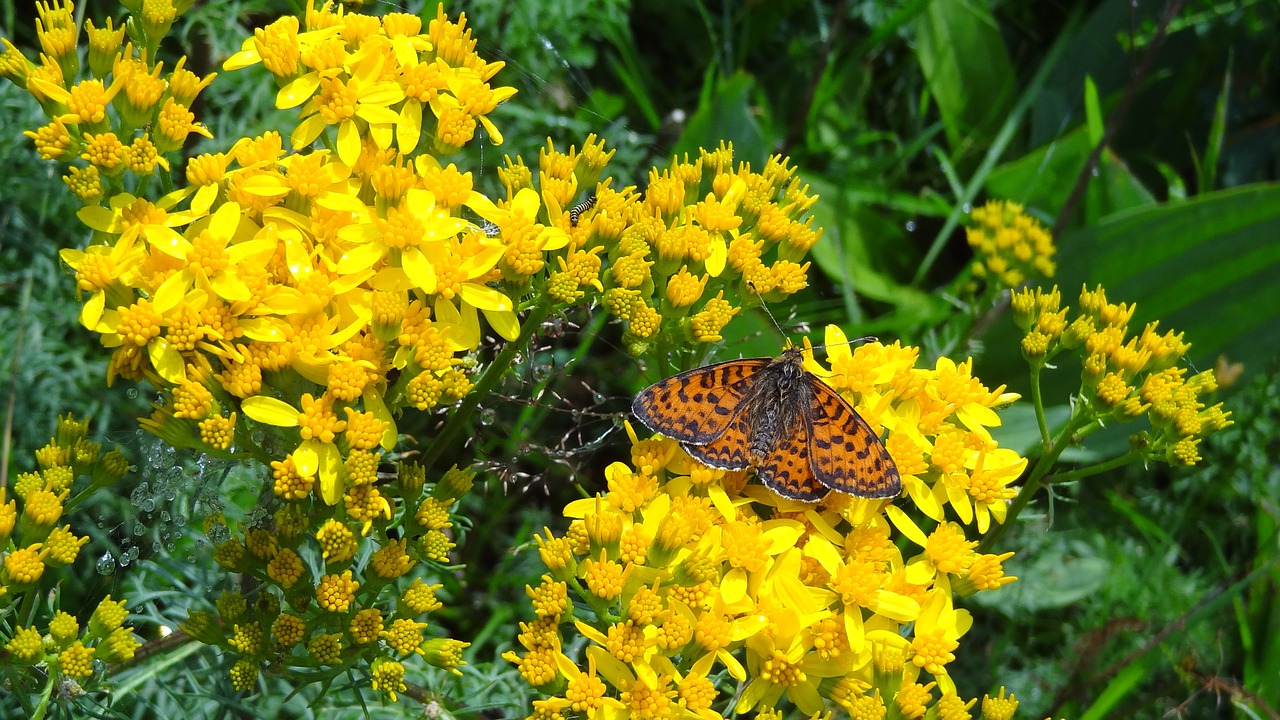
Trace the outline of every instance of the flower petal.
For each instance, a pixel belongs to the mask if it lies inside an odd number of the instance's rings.
[[[497,312],[485,310],[484,314],[491,327],[502,337],[510,342],[518,339],[520,335],[520,328],[518,319],[513,311]],[[475,346],[471,345],[468,349]]]
[[[514,307],[512,301],[505,295],[495,289],[474,283],[462,283],[459,293],[464,301],[483,311],[492,311],[496,312],[511,311]]]
[[[341,456],[336,446],[332,443],[318,443],[319,476],[322,499],[330,506],[337,504],[343,497],[344,488],[338,470],[342,463]],[[317,442],[313,440],[308,442]]]
[[[173,348],[171,344],[163,338],[155,338],[149,342],[147,346],[149,358],[158,375],[166,381],[175,385],[185,380],[185,362],[180,352]]]
[[[240,405],[246,416],[256,421],[278,427],[294,427],[298,426],[299,411],[287,403],[272,397],[257,395],[245,399]]]

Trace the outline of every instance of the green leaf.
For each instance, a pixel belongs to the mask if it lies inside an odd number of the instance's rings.
[[[901,308],[909,308],[912,316],[918,319],[935,316],[946,303],[932,294],[899,283],[895,278],[908,276],[915,259],[897,250],[907,244],[909,236],[907,230],[865,201],[868,196],[866,188],[850,188],[831,178],[807,177],[806,181],[823,200],[813,207],[815,224],[824,228],[823,236],[810,253],[810,259],[842,290],[849,319],[855,323],[862,320],[857,297],[869,298]],[[939,213],[947,209],[939,207]]]
[[[691,158],[697,158],[699,148],[714,148],[722,141],[733,141],[735,159],[748,161],[755,167],[762,167],[767,156],[767,150],[762,130],[753,112],[750,97],[756,86],[754,79],[742,71],[726,80],[709,79],[703,93],[703,98],[673,149],[675,155],[690,153]]]
[[[1041,208],[1048,215],[1055,215],[1066,202],[1078,177],[1095,145],[1090,139],[1088,127],[1080,127],[1057,140],[1022,157],[995,168],[987,178],[986,189],[993,196],[1013,200],[1031,207]],[[1094,221],[1120,210],[1153,205],[1155,197],[1114,153],[1106,148],[1100,157],[1097,175],[1088,185],[1084,203],[1084,217],[1086,222]]]
[[[609,22],[600,25],[599,30],[602,36],[610,41],[616,54],[609,58],[609,65],[648,124],[649,130],[658,130],[662,124],[659,113],[649,92],[649,75],[629,29],[625,25]]]
[[[963,194],[957,199],[951,212],[921,261],[917,265],[914,281],[917,285],[923,282],[969,206],[973,201],[1011,142],[1026,113],[1044,89],[1045,84],[1058,62],[1076,20],[1074,15],[1067,21],[1067,28],[1045,55],[1040,65],[1017,101],[1004,119],[980,162],[965,185]]]
[[[977,153],[990,144],[1011,109],[1015,96],[1015,76],[1003,41],[985,0],[958,2],[954,0],[933,0],[918,20],[916,50],[930,93],[937,104],[944,123],[949,143],[956,158],[962,156],[971,147]]]
[[[1034,554],[1029,564],[1024,560],[1015,567],[1018,581],[1002,588],[997,593],[978,593],[969,600],[975,604],[996,609],[1009,614],[1038,611],[1069,606],[1093,595],[1109,581],[1113,567],[1111,562],[1094,554],[1095,550],[1082,543],[1058,541],[1055,546]]]
[[[1185,340],[1193,344],[1189,356],[1198,367],[1211,366],[1219,353],[1254,368],[1280,353],[1280,263],[1280,185],[1260,184],[1207,194],[1175,204],[1135,209],[1110,216],[1099,223],[1069,232],[1060,240],[1058,282],[1072,294],[1083,284],[1102,284],[1112,302],[1137,302],[1133,326],[1159,319],[1162,327],[1185,331]]]
[[[1163,176],[1167,184],[1166,192],[1169,200],[1181,200],[1186,199],[1187,195],[1184,181],[1180,174],[1171,166],[1167,163],[1163,162],[1157,162],[1153,165],[1159,173]]]
[[[1214,113],[1205,149],[1203,162],[1198,164],[1198,173],[1197,192],[1202,194],[1213,190],[1216,178],[1216,173],[1226,128],[1228,102],[1233,61],[1229,54],[1227,68],[1224,74],[1221,88],[1215,104]]]
[[[1112,717],[1112,711],[1117,710],[1124,698],[1131,694],[1148,676],[1150,671],[1145,660],[1132,663],[1122,668],[1110,681],[1097,699],[1080,718],[1080,720],[1100,720],[1101,718]]]
[[[1084,98],[1089,141],[1091,145],[1095,146],[1102,141],[1105,130],[1099,97],[1097,88],[1091,76],[1086,75],[1085,82]]]

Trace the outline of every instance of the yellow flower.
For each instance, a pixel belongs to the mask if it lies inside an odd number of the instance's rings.
[[[58,660],[58,665],[62,673],[73,678],[85,678],[93,674],[92,660],[97,648],[85,647],[81,641],[76,641],[60,653]]]
[[[544,225],[538,221],[542,205],[538,193],[529,188],[522,188],[516,192],[505,207],[500,207],[482,195],[475,195],[467,205],[482,218],[499,228],[499,237],[505,245],[504,258],[504,271],[520,276],[528,276],[540,271],[544,264],[543,253],[565,247],[569,242],[569,235],[555,225]]]
[[[387,658],[379,658],[371,664],[370,683],[373,690],[380,691],[388,696],[392,702],[397,702],[397,692],[405,692],[407,688],[404,680],[405,668],[401,663]]]
[[[735,712],[742,713],[756,707],[774,707],[784,694],[803,713],[810,714],[823,710],[823,700],[817,688],[823,679],[842,675],[849,670],[847,663],[837,660],[825,660],[812,651],[812,638],[802,631],[803,623],[799,615],[794,612],[776,614],[774,619],[782,619],[781,623],[771,625],[769,633],[754,633],[746,640],[748,667],[754,678],[741,695],[735,707]]]
[[[316,598],[321,607],[331,612],[339,613],[346,612],[354,600],[354,593],[360,587],[360,583],[352,579],[352,571],[348,570],[339,575],[333,574],[323,576],[316,590]]]
[[[247,691],[253,688],[258,676],[258,667],[251,661],[242,659],[236,662],[229,671],[230,678],[233,689],[240,691]]]
[[[959,645],[959,639],[972,627],[972,619],[968,611],[954,609],[948,593],[940,590],[934,590],[924,605],[915,626],[912,642],[913,655],[911,661],[917,666],[927,671],[944,683],[949,682],[945,665],[955,659],[953,652]]]
[[[282,614],[272,625],[272,634],[282,646],[287,648],[299,643],[305,634],[306,626],[302,619],[294,615]]]
[[[384,628],[381,611],[376,608],[367,608],[357,612],[350,622],[348,630],[353,639],[359,644],[366,644],[378,640]]]
[[[307,646],[307,652],[313,657],[316,662],[327,665],[341,663],[342,644],[341,639],[342,633],[325,634],[321,633],[313,636]]]
[[[27,547],[12,551],[3,557],[3,567],[0,573],[0,580],[5,585],[29,585],[38,581],[42,575],[45,567],[42,561],[41,543],[36,543]]]
[[[308,393],[302,396],[302,409],[298,409],[281,400],[259,395],[248,398],[242,403],[242,408],[247,416],[259,422],[278,427],[300,427],[303,439],[290,456],[296,473],[304,477],[319,475],[321,483],[322,498],[331,505],[339,501],[343,489],[340,485],[339,468],[342,464],[340,453],[334,442],[336,435],[345,429],[346,421],[338,420],[332,409],[333,402],[325,397],[315,398]]]
[[[1016,712],[1018,703],[1013,693],[1005,694],[1005,689],[1002,685],[997,696],[984,695],[981,710],[982,720],[1011,720]]]
[[[428,623],[401,618],[393,621],[390,628],[381,632],[381,636],[387,643],[389,647],[402,655],[414,653],[422,654],[421,646],[423,642],[421,631]]]
[[[41,634],[33,627],[27,627],[17,626],[9,642],[5,645],[5,649],[21,662],[26,663],[32,663],[36,661],[42,649]]]
[[[975,226],[968,229],[967,238],[977,257],[973,267],[975,276],[991,278],[998,286],[1013,287],[1035,277],[1052,277],[1056,269],[1052,258],[1056,251],[1052,238],[1039,222],[1024,212],[1022,206],[1009,201],[993,201],[973,210],[972,217]]]
[[[321,549],[322,556],[328,564],[342,564],[351,560],[358,549],[357,539],[354,533],[339,521],[331,518],[324,523],[316,533],[316,539]]]

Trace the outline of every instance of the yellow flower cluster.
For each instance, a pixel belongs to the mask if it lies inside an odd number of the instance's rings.
[[[69,417],[59,419],[57,437],[35,454],[39,470],[19,474],[11,487],[0,487],[0,549],[5,549],[0,566],[0,607],[47,607],[43,600],[58,581],[57,571],[73,564],[90,538],[73,534],[70,524],[60,524],[76,478],[87,478],[88,487],[75,488],[77,492],[110,486],[123,477],[130,466],[117,449],[103,454],[101,446],[87,439],[88,424]],[[94,674],[94,660],[112,664],[131,660],[140,644],[126,625],[125,600],[113,601],[109,595],[97,605],[83,628],[75,616],[56,608],[42,633],[34,615],[25,615],[27,624],[0,627],[0,645],[15,664],[36,669],[32,674],[53,685],[61,675],[80,682]]]
[[[815,201],[783,158],[771,158],[759,172],[735,161],[728,145],[652,173],[645,192],[600,180],[612,154],[593,136],[565,154],[548,142],[535,175],[518,155],[498,172],[506,194],[495,201],[475,189],[472,174],[439,159],[484,136],[499,145],[503,136],[488,116],[515,91],[490,84],[504,64],[481,59],[465,20],[438,15],[428,22],[400,12],[376,18],[328,3],[259,28],[223,66],[229,71],[260,63],[277,80],[276,106],[299,111],[295,128],[235,141],[227,151],[191,157],[182,178],[163,177],[155,186],[180,188],[158,198],[147,196],[148,180],[170,170],[164,154],[178,149],[191,131],[208,135],[185,108],[215,77],[199,78],[177,66],[168,75],[154,60],[158,43],[187,4],[150,1],[119,27],[87,28],[89,77],[81,81],[73,7],[62,0],[41,8],[42,64],[34,65],[9,44],[0,56],[0,72],[41,101],[53,122],[30,135],[46,158],[69,165],[66,182],[85,204],[78,218],[95,232],[88,248],[62,252],[85,299],[80,319],[112,352],[108,379],[148,380],[162,396],[144,427],[175,447],[259,464],[264,470],[263,503],[278,509],[269,521],[238,529],[218,528],[217,562],[264,583],[261,603],[221,603],[217,617],[192,616],[190,633],[243,656],[230,672],[234,687],[248,689],[271,654],[292,647],[301,663],[343,663],[352,644],[380,643],[452,669],[462,662],[457,641],[413,642],[421,627],[394,624],[439,607],[428,585],[408,588],[395,609],[375,603],[378,592],[420,563],[448,561],[448,508],[471,478],[455,470],[424,499],[424,468],[386,484],[377,469],[398,438],[395,416],[475,401],[471,371],[487,327],[517,347],[553,310],[598,302],[625,322],[631,351],[717,341],[743,301],[779,300],[806,285],[804,255],[820,236],[806,213]],[[370,681],[391,694],[399,692],[394,666],[382,662]],[[515,356],[503,349],[476,384],[500,376]],[[18,554],[13,577],[28,579],[39,563]],[[385,533],[392,523],[411,529],[394,541]]]
[[[37,33],[42,49],[39,65],[31,62],[6,40],[0,58],[0,74],[26,90],[36,98],[52,122],[36,130],[26,132],[43,158],[68,164],[64,182],[82,203],[95,204],[124,190],[127,184],[143,182],[159,168],[170,168],[163,154],[180,149],[192,133],[211,138],[207,129],[196,121],[190,108],[199,93],[213,80],[213,74],[202,79],[185,68],[181,60],[166,74],[162,62],[155,62],[156,38],[146,35],[146,22],[98,28],[86,20],[84,31],[89,45],[88,67],[81,68],[78,54],[80,34],[71,0],[53,0],[37,4]],[[172,1],[150,3],[144,17],[177,16]]]
[[[423,484],[420,467],[405,466],[395,484],[385,490],[416,509],[399,518],[399,539],[390,539],[382,530],[364,537],[352,512],[343,519],[331,517],[309,536],[304,504],[282,503],[271,523],[247,528],[235,535],[220,516],[205,521],[210,537],[233,535],[217,546],[215,560],[230,571],[249,574],[264,582],[252,602],[237,594],[226,594],[216,603],[218,615],[193,611],[182,628],[195,638],[241,656],[230,671],[231,683],[238,690],[250,690],[269,662],[277,673],[292,665],[303,667],[362,668],[368,672],[372,689],[384,691],[392,700],[403,690],[403,667],[397,659],[419,654],[429,663],[454,672],[464,663],[459,652],[469,643],[423,637],[428,624],[418,619],[443,607],[434,594],[442,585],[427,585],[414,570],[423,562],[447,563],[451,545],[445,532],[453,526],[448,511],[470,487],[475,473],[452,469],[437,483]],[[441,644],[452,653],[429,652]]]
[[[1059,352],[1070,351],[1082,356],[1083,369],[1081,393],[1097,422],[1112,419],[1129,421],[1146,415],[1154,431],[1135,436],[1136,451],[1144,458],[1180,465],[1195,465],[1200,459],[1197,447],[1203,438],[1232,424],[1229,412],[1223,410],[1222,402],[1208,407],[1201,399],[1217,391],[1217,382],[1212,368],[1188,377],[1188,369],[1179,364],[1190,347],[1180,331],[1159,332],[1158,322],[1147,323],[1139,332],[1130,328],[1136,305],[1109,302],[1102,287],[1082,288],[1078,315],[1062,305],[1059,289],[1055,286],[1049,291],[1028,288],[1013,294],[1011,304],[1015,320],[1024,333],[1022,351],[1035,370],[1046,366]]]
[[[550,697],[536,702],[533,717],[555,717],[573,712],[592,719],[642,707],[653,717],[715,717],[774,708],[785,699],[807,716],[840,708],[856,717],[883,717],[888,706],[900,717],[967,717],[949,711],[974,705],[959,698],[947,669],[972,621],[968,612],[954,607],[954,595],[997,589],[1015,579],[1004,574],[1002,565],[1012,554],[980,555],[963,526],[1000,521],[1026,459],[997,446],[985,429],[1000,422],[993,409],[1014,397],[985,389],[964,366],[941,360],[933,369],[915,367],[919,350],[873,343],[850,352],[839,329],[828,328],[831,369],[805,362],[853,402],[874,429],[890,428],[888,445],[915,505],[934,521],[928,534],[896,504],[832,493],[816,505],[783,499],[742,473],[714,470],[696,463],[672,439],[638,439],[632,431],[631,463],[615,463],[606,470],[609,493],[569,504],[564,513],[574,521],[562,537],[548,531],[536,540],[548,571],[539,587],[527,589],[537,620],[520,625],[523,651],[506,653],[526,681]],[[983,703],[1007,718],[1017,701],[1002,695]],[[724,671],[740,685],[729,691],[711,679]],[[918,547],[914,556],[901,550],[898,533]],[[579,656],[568,656],[580,637],[587,643]],[[961,522],[946,521],[945,504]]]
[[[967,229],[967,239],[976,256],[972,268],[974,275],[979,278],[986,278],[999,287],[1015,287],[1032,279],[1053,277],[1056,267],[1053,259],[1056,249],[1052,237],[1039,221],[1025,213],[1021,205],[1013,202],[991,200],[986,205],[974,209],[971,216],[973,225]]]
[[[165,397],[143,426],[173,445],[217,456],[256,460],[265,470],[264,499],[278,510],[264,522],[232,531],[210,522],[218,563],[264,584],[256,603],[221,602],[217,618],[190,620],[192,635],[242,656],[230,672],[233,687],[249,689],[264,664],[297,647],[294,663],[371,668],[377,654],[344,652],[352,644],[376,644],[387,656],[415,654],[455,671],[466,643],[424,641],[419,617],[441,606],[413,570],[428,562],[447,563],[451,549],[449,508],[471,485],[471,474],[455,470],[428,488],[422,467],[408,472],[401,483],[385,483],[378,466],[398,438],[392,414],[456,403],[473,388],[460,357],[481,343],[481,313],[498,334],[513,340],[520,334],[514,301],[498,288],[509,243],[460,216],[468,206],[477,217],[512,214],[472,190],[472,177],[432,155],[457,151],[482,125],[496,143],[502,138],[485,116],[515,91],[487,84],[503,64],[480,60],[465,25],[438,15],[424,34],[419,18],[399,13],[376,19],[329,5],[308,8],[303,29],[296,18],[284,18],[259,31],[225,67],[235,69],[261,60],[280,81],[279,107],[301,109],[294,132],[241,139],[227,152],[193,157],[186,167],[187,186],[154,201],[110,186],[101,203],[90,197],[79,218],[96,232],[92,246],[63,253],[87,299],[80,319],[113,351],[110,376],[149,380]],[[138,68],[163,95],[178,90],[118,35],[112,48],[91,32],[92,57],[106,54],[111,68]],[[89,170],[105,176],[119,145],[103,125],[84,137]],[[565,245],[565,234],[537,222],[537,196],[524,228],[538,258]],[[150,4],[127,27],[162,33],[168,27]],[[402,688],[385,662],[370,681],[392,696]],[[13,558],[15,577],[26,580],[40,565],[22,553]],[[128,93],[132,76],[117,69],[111,92]],[[406,585],[399,603],[394,592],[378,594],[394,584]],[[385,534],[393,522],[401,529],[397,540]]]
[[[665,171],[652,170],[643,194],[630,187],[614,191],[606,181],[592,191],[585,220],[571,209],[561,215],[560,225],[569,235],[568,258],[552,276],[547,291],[567,302],[580,298],[588,285],[600,292],[605,310],[626,322],[625,343],[632,354],[643,354],[656,344],[666,349],[719,341],[724,327],[739,311],[742,301],[779,300],[806,287],[808,264],[800,261],[821,236],[807,213],[815,201],[784,158],[774,155],[758,173],[747,163],[734,163],[732,144],[723,144],[714,151],[702,150],[697,160],[679,159]],[[602,157],[601,151],[563,154],[551,151],[541,155],[539,179],[546,205],[555,211],[575,198],[577,176],[599,174],[592,157]],[[531,182],[531,172],[509,164],[506,170],[509,191]]]

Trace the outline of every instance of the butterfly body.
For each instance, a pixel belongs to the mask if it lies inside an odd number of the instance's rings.
[[[679,441],[692,457],[712,467],[733,470],[755,468],[761,481],[783,497],[811,502],[821,499],[832,489],[859,497],[876,498],[893,497],[901,491],[900,475],[878,436],[842,397],[803,367],[803,355],[799,348],[788,348],[777,359],[761,358],[730,361],[691,370],[655,384],[638,394],[631,410],[647,426]]]
[[[757,465],[790,434],[794,433],[798,423],[804,420],[802,413],[803,403],[796,401],[802,397],[805,371],[797,364],[787,361],[775,361],[761,369],[755,393],[747,399],[742,409],[744,419],[747,423],[748,453],[753,465]]]

